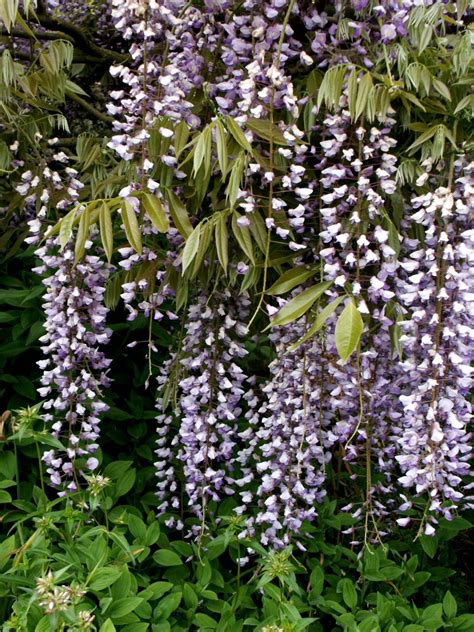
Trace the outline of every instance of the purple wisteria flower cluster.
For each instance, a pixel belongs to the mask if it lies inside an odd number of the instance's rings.
[[[42,262],[35,270],[38,274],[48,274],[43,281],[47,291],[44,296],[45,326],[46,332],[41,338],[43,352],[47,358],[38,363],[43,372],[39,394],[44,400],[44,420],[50,423],[55,438],[63,442],[64,451],[54,448],[46,452],[43,456],[52,485],[61,489],[60,494],[78,490],[78,472],[92,472],[100,463],[94,455],[98,448],[100,415],[109,409],[103,399],[103,391],[111,384],[107,374],[110,363],[100,347],[107,344],[112,331],[106,327],[107,310],[103,301],[108,273],[108,267],[100,256],[87,253],[81,262],[74,264],[74,250],[68,247],[58,253],[56,240],[50,239],[35,252]],[[86,250],[92,249],[92,241],[86,243]]]

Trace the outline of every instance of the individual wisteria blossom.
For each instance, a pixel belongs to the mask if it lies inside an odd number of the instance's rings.
[[[187,505],[203,522],[206,518],[208,503],[217,502],[227,495],[234,493],[235,461],[237,454],[238,420],[242,413],[242,397],[245,391],[245,374],[238,362],[247,354],[241,339],[245,332],[243,321],[248,314],[249,300],[242,296],[234,303],[225,291],[219,296],[200,295],[188,309],[182,341],[175,354],[163,366],[158,379],[160,398],[157,405],[162,411],[157,418],[158,439],[155,464],[158,480],[159,513],[175,511],[180,507],[180,484],[176,473],[181,470],[183,474]]]
[[[404,378],[399,397],[403,413],[393,431],[392,441],[395,446],[396,458],[402,474],[397,483],[418,496],[428,498],[426,534],[431,535],[440,515],[452,520],[454,510],[463,502],[472,505],[473,497],[464,491],[466,477],[471,474],[469,462],[471,455],[469,425],[471,418],[470,392],[472,388],[473,292],[474,236],[470,217],[474,200],[473,166],[460,159],[454,164],[454,184],[428,191],[413,198],[410,221],[424,227],[424,239],[411,239],[409,255],[400,263],[404,273],[398,286],[397,297],[409,317],[401,323],[404,354],[400,367]]]
[[[108,408],[104,401],[104,390],[111,384],[107,374],[110,361],[101,349],[110,340],[111,330],[106,327],[107,309],[104,304],[105,286],[110,268],[99,255],[94,255],[92,240],[85,243],[86,253],[82,260],[75,263],[73,250],[69,245],[60,252],[56,239],[48,239],[44,245],[35,251],[41,263],[34,271],[46,277],[42,280],[46,290],[43,301],[46,333],[40,338],[45,359],[38,362],[42,372],[39,394],[43,399],[44,419],[52,428],[53,436],[63,443],[65,452],[54,448],[45,452],[43,456],[52,485],[60,489],[60,494],[77,490],[79,473],[94,471],[100,463],[94,455],[99,446],[100,417]]]

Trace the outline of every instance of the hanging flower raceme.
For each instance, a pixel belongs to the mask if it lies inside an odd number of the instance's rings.
[[[160,513],[176,510],[180,506],[178,485],[175,470],[182,469],[186,498],[185,503],[201,520],[205,520],[209,502],[221,500],[224,496],[234,493],[235,462],[238,433],[238,420],[242,413],[242,399],[245,389],[245,375],[238,363],[247,353],[240,339],[246,331],[242,321],[248,313],[248,300],[241,296],[234,305],[227,291],[220,298],[201,296],[188,310],[183,338],[174,356],[164,365],[158,379],[161,395],[158,405],[163,411],[158,417],[158,442],[156,467],[158,479],[158,497],[162,502],[159,508]]]
[[[313,521],[317,516],[317,506],[326,494],[324,487],[326,476],[326,465],[331,457],[330,449],[336,439],[330,428],[331,421],[328,417],[326,400],[328,396],[327,379],[324,358],[324,343],[318,339],[303,344],[296,351],[288,352],[288,348],[305,330],[304,322],[300,322],[295,326],[278,328],[270,337],[276,344],[277,357],[270,365],[271,378],[262,388],[263,401],[254,414],[253,433],[253,469],[255,482],[240,494],[244,505],[238,509],[238,513],[248,512],[248,506],[255,502],[258,506],[257,516],[246,519],[246,532],[260,534],[262,543],[281,547],[287,545],[291,535],[300,532],[304,520]]]
[[[399,398],[403,411],[399,425],[395,427],[392,439],[397,451],[396,459],[402,472],[398,481],[401,486],[421,497],[429,496],[425,533],[432,534],[439,515],[451,520],[453,509],[464,503],[472,503],[472,497],[464,497],[465,477],[470,474],[469,461],[471,454],[469,443],[468,424],[471,417],[471,408],[468,397],[472,384],[472,346],[473,234],[470,224],[469,212],[473,205],[472,165],[464,166],[461,160],[454,165],[457,176],[453,187],[440,187],[412,199],[414,212],[410,219],[425,228],[424,240],[410,240],[411,251],[401,265],[404,271],[403,281],[398,288],[398,300],[406,308],[408,317],[402,324],[403,360],[401,364],[404,380]]]
[[[39,274],[46,275],[43,282],[46,288],[43,305],[45,316],[45,333],[41,338],[43,354],[47,357],[38,363],[43,372],[39,393],[44,399],[45,421],[51,424],[54,437],[64,445],[64,451],[55,448],[46,452],[43,456],[52,485],[60,489],[60,495],[77,489],[79,474],[94,471],[100,463],[94,455],[98,448],[100,416],[109,408],[104,401],[104,390],[111,384],[106,372],[111,363],[100,348],[109,341],[111,331],[106,326],[107,310],[103,302],[109,267],[101,257],[92,254],[93,243],[88,240],[85,245],[86,254],[80,262],[74,263],[74,251],[69,245],[59,252],[57,240],[49,238],[44,245],[35,251],[42,263],[34,270]]]

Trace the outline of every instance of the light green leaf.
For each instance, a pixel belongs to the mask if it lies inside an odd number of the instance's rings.
[[[441,81],[437,79],[433,78],[433,86],[436,91],[447,100],[451,102],[451,95],[449,89],[446,85],[446,84]]]
[[[193,175],[196,176],[202,164],[204,165],[204,172],[207,174],[210,168],[211,150],[211,126],[207,126],[201,134],[200,134],[196,144],[193,159]]]
[[[109,262],[111,261],[113,250],[113,232],[110,209],[105,202],[102,202],[99,211],[99,222],[101,241],[106,255]]]
[[[102,625],[100,628],[100,632],[116,632],[116,629],[113,623],[109,617]]]
[[[289,270],[282,274],[272,286],[267,290],[267,294],[274,296],[284,294],[301,284],[315,274],[313,270],[309,270],[304,266],[299,266],[290,270]]]
[[[266,250],[267,230],[263,219],[259,212],[256,211],[249,215],[250,223],[250,230],[252,235],[254,239],[261,251],[265,254]]]
[[[250,153],[252,152],[252,148],[243,131],[238,124],[234,121],[232,117],[228,116],[225,119],[226,124],[229,131],[238,144],[245,150]]]
[[[286,146],[288,144],[279,127],[273,122],[267,119],[248,118],[245,125],[256,135],[268,141],[271,141],[275,144]]]
[[[172,191],[168,190],[167,192],[167,196],[169,204],[169,208],[171,216],[176,227],[182,236],[186,238],[190,235],[193,230],[193,227],[191,223],[186,209],[180,200]]]
[[[146,212],[156,229],[162,233],[166,233],[169,229],[169,220],[164,210],[160,199],[155,195],[143,191],[142,197],[142,201]]]
[[[340,315],[336,323],[335,334],[335,341],[337,350],[344,364],[358,346],[363,331],[364,325],[362,318],[353,299],[350,299],[346,306]]]
[[[186,145],[188,141],[189,135],[189,128],[187,124],[183,121],[181,121],[176,128],[174,137],[175,143],[174,142],[175,152],[176,158],[178,158]]]
[[[130,199],[126,198],[125,197],[121,205],[121,213],[126,235],[131,246],[140,254],[142,253],[142,245],[140,229],[134,206]]]
[[[201,233],[201,226],[199,223],[189,236],[186,241],[182,256],[182,268],[183,274],[191,264],[199,248]]]
[[[474,110],[474,94],[470,94],[461,99],[457,105],[454,114],[457,114],[464,109],[469,107]]]
[[[306,289],[288,302],[278,313],[267,328],[285,325],[296,320],[306,313],[306,312],[314,303],[332,284],[332,282],[324,282]]]
[[[62,251],[66,245],[69,241],[72,234],[72,230],[78,209],[78,207],[74,207],[64,218],[62,218],[59,223],[59,237],[60,247]]]
[[[347,86],[348,104],[350,114],[352,119],[356,118],[355,117],[356,107],[356,103],[358,84],[357,76],[358,74],[357,69],[353,68],[349,77]]]
[[[429,140],[434,136],[437,130],[438,126],[436,125],[430,128],[418,137],[416,141],[409,147],[407,151],[411,151],[415,149]]]
[[[85,244],[89,235],[90,229],[90,213],[89,208],[90,207],[86,206],[83,211],[80,217],[78,231],[76,238],[75,249],[75,263],[83,256],[85,249]]]
[[[231,208],[234,207],[238,197],[240,186],[242,180],[245,163],[245,155],[243,151],[237,157],[231,170],[231,173],[226,191],[226,196],[229,201]]]
[[[327,320],[335,311],[341,302],[344,300],[345,296],[340,296],[335,299],[324,308],[317,316],[314,322],[310,328],[304,336],[289,348],[290,353],[295,350],[304,343],[312,337],[323,327]]]
[[[372,77],[370,73],[365,73],[358,85],[357,95],[355,109],[355,120],[357,120],[365,110],[368,101],[369,95],[373,86]]]
[[[226,213],[222,213],[218,216],[215,228],[216,248],[219,261],[225,273],[227,273],[228,259],[228,231],[226,221]]]
[[[216,143],[218,160],[221,173],[223,178],[227,172],[228,162],[227,141],[226,141],[224,125],[220,119],[217,119],[216,124]]]
[[[254,253],[252,239],[249,227],[247,226],[240,226],[237,220],[241,217],[236,211],[232,216],[232,228],[234,235],[242,250],[247,256],[255,266],[255,262]]]

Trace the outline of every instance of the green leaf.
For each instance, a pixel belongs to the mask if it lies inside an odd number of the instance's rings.
[[[112,585],[120,576],[122,572],[121,568],[112,567],[108,568],[106,567],[104,568],[100,568],[93,574],[90,582],[88,587],[92,590],[100,591]]]
[[[248,118],[245,125],[254,133],[261,138],[279,145],[288,145],[288,143],[284,137],[279,127],[273,122],[267,119]]]
[[[141,233],[134,206],[128,198],[125,198],[121,204],[122,218],[127,238],[131,246],[140,254],[142,253],[142,248]]]
[[[219,213],[215,227],[216,248],[219,261],[225,273],[227,273],[228,259],[228,239],[227,218],[225,213]]]
[[[86,206],[83,211],[80,217],[78,231],[76,238],[75,249],[75,262],[76,262],[83,257],[85,250],[85,244],[89,235],[90,229],[90,214],[88,205]]]
[[[250,230],[252,235],[254,239],[261,251],[265,254],[266,250],[267,234],[267,230],[263,219],[259,212],[256,211],[249,215],[250,223]]]
[[[180,200],[172,191],[167,191],[167,196],[169,204],[169,208],[171,216],[176,227],[182,236],[186,238],[192,233],[193,227],[191,223],[186,209]]]
[[[314,275],[314,270],[309,270],[304,266],[299,266],[290,270],[289,270],[282,274],[276,282],[267,290],[267,294],[274,296],[284,294],[293,289]]]
[[[255,262],[254,253],[252,239],[249,227],[239,225],[238,220],[241,216],[239,213],[235,212],[232,216],[232,229],[235,237],[238,243],[242,250],[247,256],[255,266]]]
[[[358,85],[357,95],[355,107],[355,120],[357,120],[365,110],[368,101],[369,95],[373,85],[372,77],[370,73],[365,73]]]
[[[59,223],[59,240],[61,251],[66,246],[70,239],[72,234],[72,230],[78,209],[78,207],[74,207],[64,218],[62,218]]]
[[[453,619],[457,613],[457,604],[455,599],[449,590],[447,591],[443,599],[443,603],[442,604],[444,613],[449,620]]]
[[[252,148],[243,131],[237,123],[233,119],[231,116],[226,116],[225,121],[228,129],[231,134],[238,144],[245,150],[250,153],[252,152]]]
[[[358,346],[364,327],[364,323],[353,299],[351,299],[346,306],[340,315],[336,323],[335,334],[335,339],[336,347],[341,358],[344,364]]]
[[[267,328],[285,325],[296,320],[306,313],[306,312],[314,303],[332,284],[332,282],[324,282],[306,289],[288,302],[278,313]]]
[[[6,491],[4,490],[0,490],[0,503],[8,503],[12,502],[12,498],[10,494]]]
[[[342,592],[343,599],[348,608],[354,610],[357,605],[358,600],[357,597],[357,593],[352,580],[346,578],[339,581],[338,586],[338,592]]]
[[[101,241],[108,260],[110,263],[113,253],[113,232],[110,209],[105,202],[102,202],[99,212],[99,222]]]
[[[200,134],[195,147],[193,159],[193,175],[196,176],[202,164],[204,164],[204,172],[207,173],[210,167],[211,149],[211,127],[207,125],[203,132]]]
[[[433,86],[436,91],[447,100],[451,102],[451,95],[448,87],[443,82],[439,80],[434,78],[433,81]]]
[[[127,597],[119,599],[113,601],[107,610],[107,613],[110,618],[113,619],[121,618],[130,613],[138,607],[143,601],[143,599],[139,597]]]
[[[175,154],[176,158],[178,158],[186,145],[188,140],[190,131],[188,125],[182,120],[177,126],[174,131],[174,137],[175,141],[174,145],[175,149]]]
[[[348,81],[347,87],[348,105],[350,114],[352,119],[355,119],[356,103],[358,84],[357,76],[358,74],[356,68],[353,68],[350,74]]]
[[[431,536],[422,535],[420,538],[420,543],[426,555],[432,559],[435,557],[438,546],[438,539],[437,535]]]
[[[109,617],[100,628],[100,632],[116,632],[116,629],[113,623]]]
[[[155,228],[161,233],[166,233],[169,229],[169,221],[164,210],[160,199],[155,195],[143,191],[142,198],[142,203],[147,214]]]
[[[218,160],[220,169],[223,177],[227,173],[228,161],[227,143],[225,135],[225,129],[223,124],[221,120],[217,119],[215,128],[216,130],[216,143]]]
[[[183,274],[191,264],[199,248],[201,233],[201,226],[199,223],[189,236],[186,241],[182,256],[182,268]]]
[[[245,155],[242,151],[236,158],[232,167],[228,185],[226,191],[226,197],[229,201],[232,209],[234,207],[238,197],[240,186],[242,180],[245,164]]]
[[[179,555],[175,552],[168,549],[161,549],[154,554],[153,558],[156,563],[161,566],[179,566],[184,565]]]
[[[318,565],[313,570],[310,576],[311,592],[313,596],[317,596],[322,594],[323,589],[324,585],[324,571],[322,567]]]
[[[455,116],[457,114],[464,109],[468,107],[469,107],[474,110],[474,94],[470,94],[461,99],[457,105],[456,108],[454,112]]]
[[[159,619],[167,620],[173,612],[177,609],[181,602],[182,597],[182,593],[180,592],[175,592],[168,595],[163,598],[155,609],[153,614],[154,618]]]
[[[429,140],[434,136],[437,130],[438,126],[436,125],[430,128],[418,137],[416,141],[406,150],[410,151],[415,149]]]
[[[324,325],[327,320],[335,311],[341,302],[344,300],[345,296],[340,296],[335,299],[324,308],[317,316],[314,322],[309,329],[306,334],[287,350],[291,352],[295,350],[304,343],[317,333]]]

